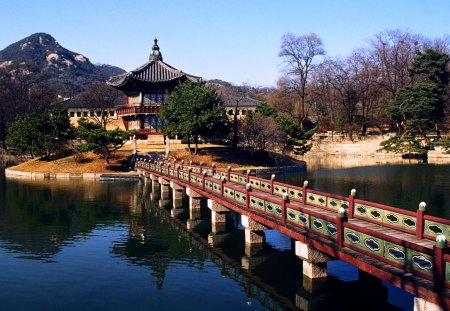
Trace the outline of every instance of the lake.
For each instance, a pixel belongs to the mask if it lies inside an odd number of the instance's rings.
[[[292,240],[273,230],[266,231],[266,243],[262,248],[251,250],[253,256],[248,256],[249,250],[245,249],[243,229],[240,225],[239,215],[233,213],[226,227],[212,233],[209,209],[202,209],[192,230],[187,230],[186,223],[190,216],[186,203],[174,210],[170,200],[158,200],[149,183],[47,180],[43,181],[7,180],[0,174],[0,310],[296,310],[299,306],[313,310],[391,310],[412,309],[413,296],[384,282],[384,288],[371,289],[370,284],[358,280],[358,271],[353,267],[340,261],[329,262],[329,277],[319,291],[312,291],[307,281],[302,279],[301,262],[291,251]],[[278,176],[277,179],[300,185],[307,179],[311,188],[348,196],[350,189],[355,188],[359,198],[412,210],[416,210],[420,201],[427,202],[431,215],[449,218],[450,182],[450,165],[413,164],[409,165],[395,164],[333,169],[317,167],[306,172]]]

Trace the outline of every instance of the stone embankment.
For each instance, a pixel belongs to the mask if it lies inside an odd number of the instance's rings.
[[[13,178],[22,178],[35,180],[52,179],[67,179],[98,180],[102,181],[111,180],[138,180],[139,178],[138,174],[133,172],[133,173],[114,174],[102,173],[52,173],[34,172],[16,171],[18,170],[5,169],[5,176]]]
[[[394,158],[398,158],[402,156],[394,153],[388,153],[383,151],[379,151],[381,142],[391,137],[387,135],[381,136],[370,136],[363,138],[355,138],[353,141],[347,138],[337,135],[333,137],[328,136],[326,137],[321,137],[316,135],[313,141],[313,146],[308,155],[314,155],[318,156],[323,155],[348,156],[358,156]],[[439,159],[450,162],[450,154],[446,154],[442,148],[438,147],[434,150],[430,150],[428,153],[428,159]]]

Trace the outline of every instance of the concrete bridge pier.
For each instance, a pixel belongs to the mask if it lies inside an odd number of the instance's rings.
[[[170,181],[167,180],[160,177],[159,176],[158,181],[161,187],[161,199],[169,199],[170,197]]]
[[[189,205],[190,209],[200,209],[201,205],[202,205],[202,201],[204,197],[200,194],[196,192],[191,188],[186,188],[186,194],[189,198]]]
[[[198,226],[201,222],[201,210],[200,210],[204,197],[190,188],[186,188],[186,194],[189,198],[189,213],[190,217],[187,221],[187,228],[189,229],[193,229]]]
[[[414,298],[414,311],[441,311],[445,310],[440,306],[434,303],[428,301],[423,298],[415,297]]]
[[[264,231],[268,228],[263,225],[249,217],[245,215],[241,215],[241,223],[242,225],[245,229],[245,243],[248,244],[260,244],[264,243],[265,240]]]
[[[170,186],[172,190],[172,199],[175,200],[182,200],[186,193],[185,188],[177,184],[172,181],[170,181]]]
[[[226,228],[227,213],[229,215],[230,210],[221,204],[213,200],[209,199],[208,198],[207,205],[211,212],[211,232],[208,236],[208,243],[214,246],[224,241],[229,234],[225,232]]]
[[[302,259],[303,263],[303,275],[309,278],[314,279],[327,278],[327,261],[332,260],[329,256],[306,244],[296,240],[295,245],[295,254]]]
[[[160,196],[160,185],[158,181],[159,178],[156,175],[150,174],[149,178],[151,181],[151,194],[150,196],[151,200],[155,201],[159,200]]]

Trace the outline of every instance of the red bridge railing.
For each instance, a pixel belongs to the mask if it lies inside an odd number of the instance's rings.
[[[158,161],[150,162],[149,159],[142,158],[137,160],[136,167],[161,176],[166,176],[205,191],[250,210],[256,211],[277,222],[289,224],[335,242],[338,248],[347,247],[424,278],[432,281],[437,285],[444,285],[450,288],[450,256],[448,252],[448,242],[450,238],[450,220],[427,215],[426,205],[422,202],[416,212],[362,200],[356,198],[356,191],[352,190],[348,197],[336,195],[309,189],[306,181],[302,187],[276,182],[274,174],[270,180],[251,176],[248,170],[246,174],[232,171],[230,167],[226,170],[219,170],[214,167],[206,167],[202,163],[185,165],[183,161],[179,162]],[[416,243],[350,222],[348,218],[359,219],[408,234],[415,238],[436,241],[433,247],[426,246]],[[326,215],[307,207],[312,206],[325,210],[336,212],[335,216]]]

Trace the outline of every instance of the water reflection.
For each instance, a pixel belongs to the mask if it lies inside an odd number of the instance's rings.
[[[109,309],[155,309],[230,310],[247,308],[279,310],[290,309],[326,310],[332,308],[360,308],[364,300],[342,301],[341,297],[349,294],[363,297],[365,282],[353,279],[346,283],[340,275],[340,268],[336,269],[322,286],[306,283],[302,276],[301,262],[292,251],[290,239],[272,230],[266,231],[266,243],[258,247],[246,247],[239,214],[231,213],[226,224],[211,225],[211,212],[206,208],[190,211],[185,200],[161,199],[158,188],[149,183],[107,183],[53,180],[41,181],[11,180],[5,182],[0,178],[0,265],[2,273],[0,277],[0,300],[5,308],[26,309],[26,305],[38,301],[44,310],[55,310],[54,297],[59,297],[70,305],[59,304],[60,309],[70,310],[89,309],[105,309],[106,301]],[[377,298],[373,305],[385,310],[396,309],[383,299]],[[34,288],[33,293],[16,290],[19,288]]]

